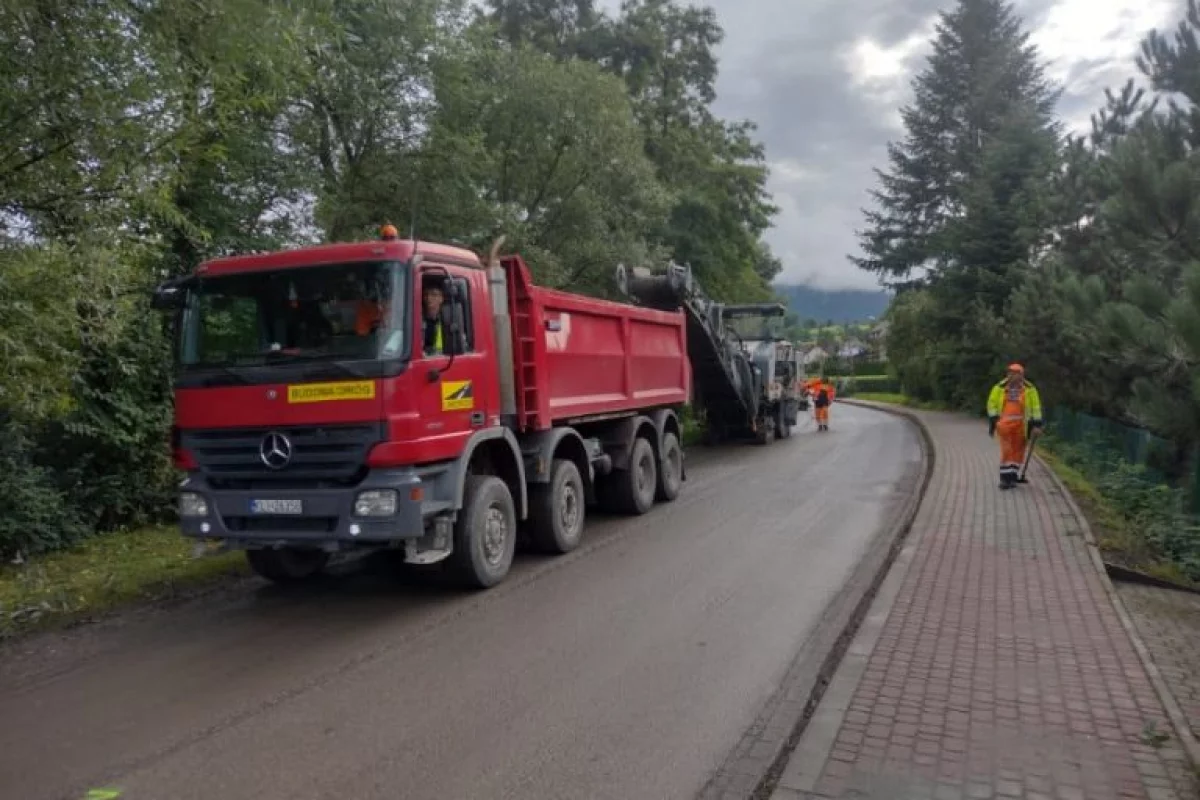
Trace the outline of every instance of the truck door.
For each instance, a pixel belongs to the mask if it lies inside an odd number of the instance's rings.
[[[491,343],[490,311],[484,272],[426,263],[421,270],[417,300],[419,304],[418,323],[414,363],[417,374],[418,409],[430,460],[457,457],[473,432],[486,427],[498,412],[498,392]],[[440,313],[442,337],[427,335],[427,322],[439,288],[442,298]],[[450,318],[457,304],[463,332],[456,347],[449,330]],[[448,281],[453,283],[457,300],[452,302]]]

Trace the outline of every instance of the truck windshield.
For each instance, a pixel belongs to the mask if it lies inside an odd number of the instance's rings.
[[[189,296],[180,333],[180,360],[183,367],[207,367],[253,365],[296,360],[359,360],[401,356],[407,353],[408,330],[406,308],[408,268],[397,262],[367,262],[224,275],[201,279]]]

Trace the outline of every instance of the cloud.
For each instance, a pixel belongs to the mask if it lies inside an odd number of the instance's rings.
[[[770,187],[781,210],[768,239],[785,264],[783,279],[831,288],[868,288],[875,285],[874,278],[853,268],[845,256],[858,250],[855,235],[875,181],[873,168],[886,166],[886,143],[902,136],[898,109],[911,98],[910,81],[924,64],[938,11],[952,4],[946,0],[710,0],[727,32],[721,51],[718,110],[722,115],[756,121],[772,168]],[[1021,0],[1016,7],[1027,21],[1032,40],[1049,64],[1050,75],[1065,88],[1060,110],[1069,125],[1086,127],[1089,114],[1102,104],[1104,87],[1120,85],[1135,74],[1133,60],[1142,37],[1151,28],[1173,27],[1180,9],[1174,0]]]

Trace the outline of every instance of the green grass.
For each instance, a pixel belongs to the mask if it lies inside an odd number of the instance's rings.
[[[1185,585],[1197,585],[1188,579],[1179,566],[1162,558],[1147,541],[1138,524],[1112,502],[1079,470],[1069,464],[1049,447],[1039,447],[1038,456],[1058,476],[1079,505],[1092,528],[1099,547],[1107,561],[1165,580]]]
[[[919,410],[942,411],[948,411],[952,410],[934,403],[915,400],[901,393],[881,392],[859,392],[851,395],[847,395],[846,399],[867,401],[902,406]]]
[[[0,638],[81,620],[138,601],[165,599],[221,578],[246,574],[245,560],[240,553],[226,553],[197,557],[193,554],[194,542],[184,539],[175,528],[153,528],[97,536],[72,549],[35,557],[26,563],[0,566]]]
[[[899,393],[875,392],[863,392],[852,395],[847,399],[856,399],[873,402],[896,405],[909,406],[912,401],[906,396]]]

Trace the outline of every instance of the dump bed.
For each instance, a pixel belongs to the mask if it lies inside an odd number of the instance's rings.
[[[539,431],[561,423],[689,402],[691,387],[691,372],[687,354],[686,319],[682,313],[653,310],[534,286],[527,267],[518,256],[502,259],[508,279],[510,313],[512,320],[516,402],[520,428]]]

